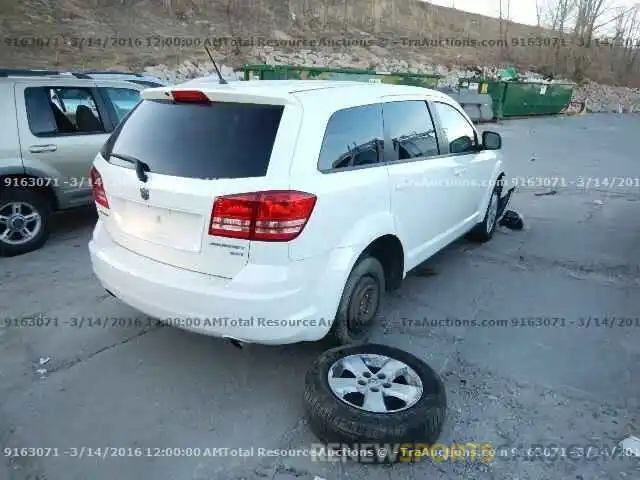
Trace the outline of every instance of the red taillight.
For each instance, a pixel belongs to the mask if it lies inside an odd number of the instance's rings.
[[[105,208],[109,209],[109,204],[100,173],[98,171],[95,167],[92,167],[91,172],[90,171],[92,186],[94,199],[97,204]]]
[[[175,102],[186,103],[194,103],[209,104],[211,103],[209,99],[202,91],[192,90],[175,90],[171,92],[173,98]]]
[[[213,206],[209,231],[209,235],[260,241],[289,241],[297,237],[303,230],[314,208],[317,199],[315,195],[296,191],[267,191],[217,197]]]

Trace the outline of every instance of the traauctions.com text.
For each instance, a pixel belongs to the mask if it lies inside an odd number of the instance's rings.
[[[579,39],[573,40],[568,38],[539,36],[535,37],[516,37],[489,39],[482,39],[466,37],[445,37],[399,38],[383,42],[373,38],[348,37],[290,38],[270,38],[257,36],[241,37],[214,37],[168,36],[153,35],[140,37],[106,36],[26,36],[7,36],[3,38],[4,45],[9,48],[52,49],[66,47],[78,50],[89,49],[117,49],[121,48],[152,49],[176,48],[183,49],[192,49],[234,47],[310,48],[327,47],[367,47],[375,46],[409,48],[489,48],[502,47],[525,48],[580,47],[608,48],[621,47],[631,48],[640,46],[640,40],[618,40],[598,39],[587,43]]]
[[[491,443],[438,443],[430,445],[417,443],[387,444],[363,443],[359,444],[317,443],[304,448],[276,449],[251,446],[242,448],[222,447],[147,447],[77,446],[67,448],[57,447],[5,447],[2,451],[5,457],[66,457],[80,459],[86,458],[107,459],[121,457],[306,457],[316,462],[342,462],[355,459],[365,463],[392,462],[415,462],[428,459],[436,463],[451,462],[474,462],[489,463],[495,461],[519,460],[552,462],[565,460],[578,461],[589,461],[599,459],[616,460],[638,456],[640,453],[614,445],[583,444],[561,445],[556,444],[508,445],[495,446]]]

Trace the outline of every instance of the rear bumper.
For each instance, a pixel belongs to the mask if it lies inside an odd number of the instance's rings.
[[[338,290],[326,287],[342,282],[342,273],[330,268],[330,259],[326,257],[294,262],[287,266],[246,265],[245,269],[254,269],[256,272],[244,272],[239,277],[252,281],[240,282],[184,270],[143,257],[114,243],[98,221],[89,248],[93,270],[103,287],[124,303],[145,314],[175,327],[207,335],[232,338],[246,343],[283,344],[320,340],[328,333],[342,288]]]

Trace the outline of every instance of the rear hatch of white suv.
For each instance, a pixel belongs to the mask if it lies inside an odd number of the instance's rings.
[[[233,278],[249,260],[251,241],[286,242],[298,235],[304,226],[315,204],[315,196],[287,190],[287,176],[282,174],[288,167],[296,141],[293,130],[285,131],[285,124],[293,125],[296,135],[297,113],[295,105],[288,105],[286,98],[250,98],[206,91],[179,90],[145,93],[145,98],[131,111],[108,140],[95,162],[92,172],[95,200],[105,229],[116,244],[141,256],[184,269],[225,278]]]

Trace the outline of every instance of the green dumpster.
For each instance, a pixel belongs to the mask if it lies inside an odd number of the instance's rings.
[[[310,80],[339,80],[395,84],[418,86],[428,88],[434,88],[438,86],[440,75],[430,74],[421,74],[405,72],[379,72],[372,70],[367,70],[347,68],[334,68],[282,65],[253,64],[243,66],[244,80],[280,80],[287,79]]]
[[[560,114],[571,101],[574,85],[572,84],[528,82],[489,80],[478,78],[472,78],[459,81],[459,87],[483,93],[488,93],[492,98],[494,110],[496,118]]]
[[[459,83],[459,88],[469,90],[479,94],[489,94],[492,100],[492,106],[494,114],[494,119],[499,119],[503,118],[503,108],[504,96],[507,82],[475,78],[470,79],[462,79]]]
[[[508,117],[560,114],[571,101],[574,86],[571,84],[548,84],[540,83],[508,82],[506,88],[503,107],[503,116]]]

